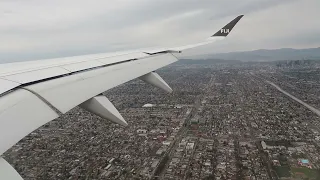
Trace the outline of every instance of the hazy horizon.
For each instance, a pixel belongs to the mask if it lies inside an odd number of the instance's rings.
[[[163,47],[188,44],[204,40],[210,36],[232,19],[240,14],[245,15],[226,40],[203,47],[185,51],[182,56],[191,56],[203,54],[242,51],[257,49],[276,49],[284,47],[297,48],[320,47],[320,20],[318,22],[320,1],[316,0],[305,1],[291,0],[268,0],[220,1],[204,0],[200,2],[193,0],[176,0],[172,1],[166,0],[155,2],[144,0],[131,1],[123,0],[109,2],[98,0],[95,4],[87,1],[76,1],[72,0],[67,2],[59,0],[54,2],[35,0],[33,1],[0,1],[1,20],[0,31],[0,63],[61,57],[144,48],[149,47]]]

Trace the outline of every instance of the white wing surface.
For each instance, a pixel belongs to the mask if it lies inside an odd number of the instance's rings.
[[[153,71],[177,61],[175,54],[180,53],[184,50],[208,44],[225,38],[231,31],[236,24],[243,16],[243,15],[237,17],[204,42],[179,47],[143,50],[100,54],[53,59],[42,60],[14,63],[0,65],[0,155],[2,154],[24,137],[39,127],[67,112],[73,108],[78,106],[106,119],[122,125],[128,125],[120,114],[107,98],[100,93],[136,78],[139,78],[168,92],[173,91],[164,80],[157,74]],[[7,166],[4,160],[0,164]],[[12,177],[21,177],[12,175]]]

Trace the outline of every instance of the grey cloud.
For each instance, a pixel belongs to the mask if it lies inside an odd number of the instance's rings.
[[[308,8],[307,1],[289,0],[226,0],[222,1],[204,0],[123,0],[105,1],[101,0],[89,1],[70,0],[66,1],[59,0],[55,1],[44,0],[20,1],[0,1],[0,20],[4,22],[0,27],[0,62],[9,62],[17,60],[25,60],[45,58],[78,55],[108,51],[132,49],[153,46],[163,46],[187,43],[205,39],[238,14],[246,15],[230,38],[220,43],[197,50],[188,51],[186,55],[205,53],[211,52],[213,48],[217,52],[221,52],[248,49],[268,48],[284,44],[298,46],[292,39],[295,34],[285,33],[282,29],[292,27],[292,23],[285,22],[270,32],[264,30],[273,26],[272,18],[278,18],[280,9],[286,9],[293,17],[297,16],[296,8],[302,4]],[[305,44],[312,40],[312,44],[317,44],[317,40],[302,36],[300,42]],[[318,0],[309,0],[310,6],[315,6]],[[277,36],[271,37],[272,33],[279,32]],[[297,33],[301,33],[305,30],[300,28]],[[319,34],[311,33],[311,37]],[[316,10],[310,9],[316,14]],[[260,37],[262,31],[264,36]],[[282,20],[292,20],[283,18]]]

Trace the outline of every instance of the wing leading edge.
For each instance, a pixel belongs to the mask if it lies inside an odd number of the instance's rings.
[[[0,155],[2,154],[21,139],[39,127],[67,112],[73,108],[79,106],[103,118],[122,125],[127,125],[127,123],[108,99],[100,94],[107,90],[136,78],[139,78],[144,81],[162,89],[170,93],[172,90],[166,82],[154,71],[178,60],[173,54],[180,53],[184,50],[212,43],[225,38],[243,16],[243,15],[237,17],[204,42],[179,47],[143,50],[91,55],[27,62],[6,64],[0,65]]]

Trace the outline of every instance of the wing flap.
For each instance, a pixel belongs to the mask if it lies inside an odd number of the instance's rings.
[[[39,127],[60,116],[50,107],[53,106],[63,114],[87,100],[111,88],[146,74],[157,69],[177,61],[176,57],[170,54],[164,54],[146,58],[141,60],[131,61],[121,64],[90,70],[92,71],[83,71],[75,74],[41,82],[18,89],[8,93],[4,96],[0,97],[0,130],[1,134],[0,139],[0,154],[2,154],[21,139]]]
[[[23,89],[18,89],[18,90],[11,92],[4,96],[0,98],[0,130],[1,134],[0,139],[0,155],[2,154],[16,143],[21,139],[42,125],[58,117],[58,114],[54,111],[45,103],[35,95],[28,91]]]
[[[65,113],[76,106],[93,97],[109,89],[141,76],[162,67],[177,61],[177,58],[171,54],[164,54],[162,55],[158,55],[135,61],[132,61],[121,64],[117,64],[116,66],[109,66],[85,72],[43,82],[24,87],[36,93],[47,101],[61,112]]]

